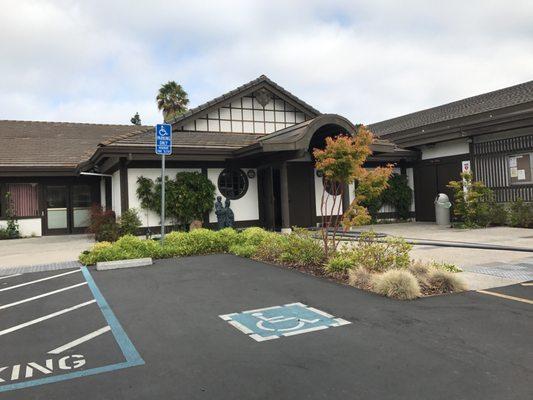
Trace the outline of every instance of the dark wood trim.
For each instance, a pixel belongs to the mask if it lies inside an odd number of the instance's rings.
[[[106,206],[106,210],[111,210],[112,208],[112,181],[111,177],[105,177],[105,196]]]
[[[203,225],[205,226],[209,224],[209,218],[210,212],[205,212],[203,216]],[[206,168],[202,168],[201,171],[202,175],[206,178],[208,179],[208,169]]]
[[[121,208],[121,212],[125,212],[129,209],[128,186],[128,175],[127,158],[121,158],[120,161],[119,178],[120,176],[120,188]]]
[[[282,225],[282,229],[286,229],[290,228],[289,202],[288,174],[287,171],[287,163],[283,162],[280,166],[280,173],[281,195],[281,205]]]

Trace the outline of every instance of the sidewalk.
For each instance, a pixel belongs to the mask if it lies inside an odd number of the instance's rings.
[[[89,249],[94,243],[93,237],[85,234],[79,235],[45,236],[44,237],[4,240],[0,240],[0,274],[3,269],[30,265],[51,264],[73,261],[77,260],[80,253],[85,250]]]

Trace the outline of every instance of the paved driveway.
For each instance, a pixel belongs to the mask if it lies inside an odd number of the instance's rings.
[[[314,399],[337,398],[378,399],[533,399],[533,374],[531,336],[533,328],[533,304],[492,295],[470,292],[458,295],[427,298],[411,302],[399,302],[289,270],[228,255],[214,255],[173,260],[157,261],[152,267],[107,271],[84,270],[57,277],[58,271],[16,276],[0,280],[0,304],[9,306],[0,322],[0,353],[3,360],[0,377],[0,399],[178,399]],[[533,300],[533,287],[524,286],[519,289],[508,288],[500,293]],[[76,288],[41,296],[79,283]],[[35,387],[31,381],[48,378]]]
[[[94,239],[88,235],[83,234],[79,235],[72,235],[50,236],[9,240],[0,240],[0,275],[2,268],[40,264],[46,264],[59,263],[77,260],[80,253],[89,248],[94,244]]]

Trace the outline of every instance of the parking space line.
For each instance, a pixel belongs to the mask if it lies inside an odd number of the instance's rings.
[[[533,286],[533,282],[528,282],[530,283],[521,283],[522,286]]]
[[[507,295],[483,290],[478,290],[479,293],[481,293],[494,296],[516,301],[523,302],[529,304],[533,304],[533,300],[526,299],[518,297],[512,296]]]
[[[27,282],[12,286],[0,289],[0,292],[10,290],[17,288],[44,281],[75,273],[80,272],[80,271],[81,270],[77,269],[76,270],[70,271],[64,273],[51,276]]]
[[[0,279],[0,280],[9,278],[21,275],[20,273],[18,273],[14,274],[5,276],[1,276]]]
[[[68,308],[67,308],[38,318],[15,326],[4,330],[0,331],[0,336],[19,330],[26,327],[55,317],[66,313],[83,307],[92,304],[97,301],[94,299]]]
[[[111,330],[109,326],[104,327],[79,338],[59,347],[48,352],[48,354],[59,354],[66,350],[67,350],[80,344],[88,341],[102,334]]]
[[[96,285],[87,267],[81,267],[81,270],[98,305],[104,317],[111,328],[114,336],[118,344],[126,359],[126,364],[129,366],[143,365],[144,361],[129,338],[118,320],[112,311],[109,305]]]
[[[48,296],[68,290],[85,285],[87,285],[87,282],[84,282],[77,284],[56,290],[39,295],[29,298],[21,300],[15,302],[0,306],[0,310],[5,309],[24,303]]]

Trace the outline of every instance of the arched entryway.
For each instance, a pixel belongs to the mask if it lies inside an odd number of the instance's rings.
[[[323,185],[322,178],[315,172],[312,152],[314,148],[323,148],[325,144],[325,138],[342,134],[349,135],[355,134],[355,127],[346,119],[338,115],[326,114],[314,119],[265,137],[260,141],[264,151],[271,154],[276,153],[280,160],[264,167],[260,177],[264,189],[262,205],[262,212],[266,228],[288,230],[291,226],[308,227],[315,226],[321,219],[321,211],[320,204]],[[348,196],[342,201],[346,208]]]

